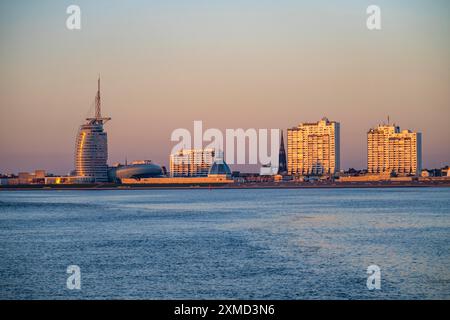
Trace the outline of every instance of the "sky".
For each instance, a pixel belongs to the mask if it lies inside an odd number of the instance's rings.
[[[423,132],[423,167],[439,167],[450,163],[450,1],[374,0],[367,1],[233,0],[124,1],[114,0],[39,0],[0,0],[0,172],[5,173],[42,169],[63,175],[72,169],[76,134],[85,117],[92,114],[98,74],[102,80],[102,113],[113,118],[104,126],[108,134],[109,163],[146,159],[168,166],[170,149],[177,143],[169,141],[172,131],[178,128],[193,130],[193,120],[202,120],[204,129],[291,128],[302,122],[317,121],[324,116],[341,123],[341,168],[366,168],[368,129],[390,119],[402,128]],[[366,8],[372,3],[381,7],[381,30],[371,31],[366,28]],[[67,8],[71,3],[81,7],[81,30],[66,29]]]

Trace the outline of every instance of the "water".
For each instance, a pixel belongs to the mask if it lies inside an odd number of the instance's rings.
[[[450,188],[401,188],[389,189],[199,190],[27,191],[0,191],[0,299],[97,299],[101,298],[150,299],[441,299],[450,299]],[[381,290],[367,290],[367,267],[373,263],[381,267]],[[81,267],[81,290],[68,290],[66,267],[73,264]]]

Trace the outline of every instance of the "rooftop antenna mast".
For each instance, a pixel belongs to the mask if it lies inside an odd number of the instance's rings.
[[[101,114],[101,104],[100,85],[100,75],[98,78],[98,88],[97,93],[95,99],[95,117],[93,118],[89,118],[86,120],[90,121],[91,124],[103,124],[112,119],[109,117],[102,117]]]
[[[101,118],[101,105],[100,88],[100,77],[99,75],[98,82],[98,90],[95,99],[95,118],[98,120],[102,119]]]

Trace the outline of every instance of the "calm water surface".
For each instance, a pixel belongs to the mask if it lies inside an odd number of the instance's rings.
[[[193,190],[32,191],[0,191],[0,299],[77,299],[81,298],[170,299],[236,298],[249,299],[434,299],[450,299],[450,188],[402,188],[398,189]],[[367,266],[375,264],[381,268],[381,290],[369,291],[366,286]],[[67,266],[73,264],[81,267],[81,291],[66,289]]]

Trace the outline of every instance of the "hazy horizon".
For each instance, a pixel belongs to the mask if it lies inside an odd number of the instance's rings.
[[[113,118],[105,126],[109,144],[109,163],[146,159],[168,166],[170,149],[176,144],[170,141],[171,132],[179,127],[193,130],[193,120],[202,120],[204,128],[262,128],[291,128],[301,123],[317,121],[325,116],[341,123],[341,168],[366,168],[366,134],[369,129],[387,121],[387,116],[401,128],[422,132],[424,169],[450,165],[450,92],[450,1],[317,1],[311,2],[286,0],[198,1],[103,1],[18,1],[0,1],[0,173],[6,173],[41,169],[63,175],[72,169],[76,132],[88,114],[92,114],[98,74],[102,79],[102,113]],[[381,7],[382,31],[369,31],[366,27],[366,7],[372,3]],[[80,5],[82,14],[82,29],[70,31],[66,27],[66,8],[72,4]]]

